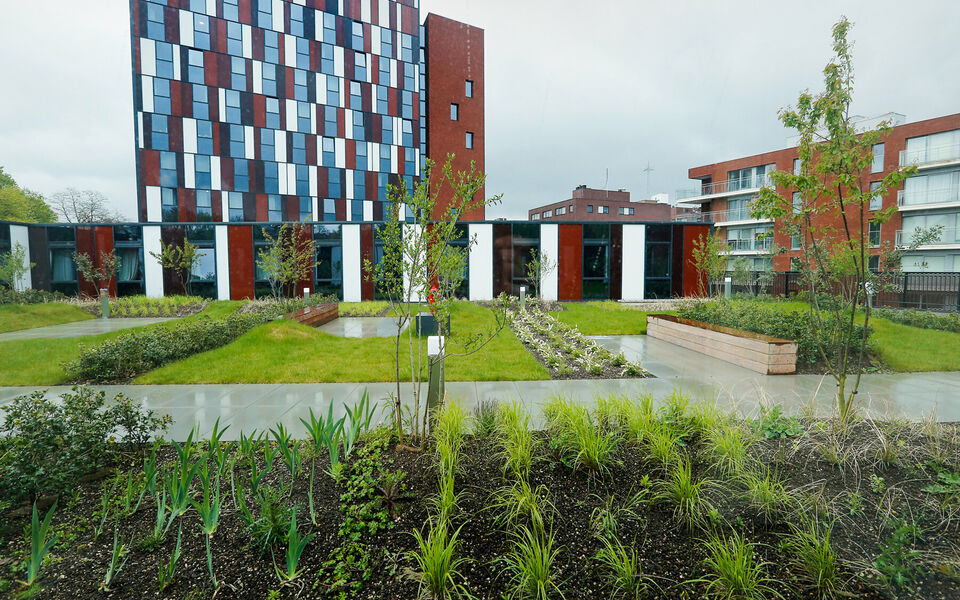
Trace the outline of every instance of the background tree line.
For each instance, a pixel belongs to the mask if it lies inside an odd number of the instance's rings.
[[[47,199],[40,193],[21,186],[0,165],[0,221],[9,221],[33,223],[45,223],[61,221],[69,223],[100,223],[121,222],[126,219],[120,212],[110,207],[105,196],[97,190],[79,190],[72,188],[59,192]]]

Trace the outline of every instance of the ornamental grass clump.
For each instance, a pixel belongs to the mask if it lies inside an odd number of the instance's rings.
[[[648,589],[647,581],[644,577],[640,561],[636,553],[635,548],[626,546],[619,541],[602,538],[602,547],[594,556],[594,560],[600,564],[603,569],[607,584],[611,590],[611,597],[624,598],[636,600],[644,595]]]
[[[457,557],[459,528],[450,535],[448,521],[442,518],[435,520],[431,518],[428,523],[428,530],[426,535],[415,529],[413,533],[418,549],[407,554],[416,562],[419,578],[419,597],[437,600],[445,600],[455,597],[470,597],[464,585],[464,579],[459,569],[468,562],[464,558]]]
[[[707,553],[707,557],[703,563],[708,575],[696,582],[707,583],[707,591],[710,595],[727,600],[766,600],[770,598],[784,598],[771,584],[776,582],[762,574],[767,563],[757,561],[754,555],[755,544],[748,543],[739,533],[733,532],[726,538],[712,536],[702,542],[703,546]]]
[[[500,455],[504,462],[503,470],[505,475],[510,474],[516,478],[527,478],[534,460],[533,455],[535,444],[529,425],[530,416],[517,401],[500,405],[497,417],[496,433],[501,450]]]
[[[711,483],[706,480],[695,480],[692,474],[692,468],[689,460],[679,460],[669,471],[667,479],[659,482],[656,499],[669,505],[673,506],[675,517],[691,531],[704,522],[706,516],[711,508],[708,502],[703,496],[703,492]]]
[[[803,527],[790,524],[791,531],[781,543],[788,555],[791,563],[822,599],[832,599],[840,596],[844,586],[841,577],[839,561],[830,541],[833,524],[821,527],[811,519]]]
[[[522,526],[513,534],[513,546],[503,559],[510,578],[510,585],[513,590],[512,597],[528,598],[536,600],[547,600],[552,597],[563,597],[554,572],[554,563],[560,551],[555,545],[555,538],[552,530],[543,530]]]

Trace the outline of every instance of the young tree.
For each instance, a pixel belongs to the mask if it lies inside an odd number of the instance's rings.
[[[393,401],[393,415],[398,435],[403,436],[402,424],[401,365],[400,351],[405,327],[412,388],[412,436],[421,441],[427,433],[428,408],[421,406],[421,384],[428,367],[448,356],[459,356],[477,351],[498,333],[505,325],[505,310],[495,311],[496,325],[492,332],[476,332],[462,335],[458,344],[462,352],[456,354],[446,352],[450,332],[447,328],[456,290],[463,281],[469,248],[476,241],[472,238],[464,248],[450,243],[459,237],[458,218],[460,214],[499,201],[500,195],[488,200],[478,196],[486,177],[472,164],[469,172],[454,172],[451,155],[441,170],[436,172],[432,161],[426,160],[419,180],[411,191],[404,183],[388,188],[389,206],[384,209],[384,222],[377,232],[383,247],[383,255],[376,264],[369,260],[363,261],[366,278],[374,280],[378,290],[389,302],[397,324],[394,359],[397,388]],[[425,361],[423,344],[417,335],[414,319],[424,298],[437,321],[440,336],[445,340],[438,356]],[[446,185],[452,190],[452,198],[446,207],[438,206],[438,199]]]
[[[87,281],[95,286],[98,290],[108,287],[111,279],[116,275],[121,265],[121,260],[112,249],[108,252],[102,251],[99,252],[99,261],[97,261],[88,254],[74,252],[73,259],[81,276]]]
[[[837,406],[840,419],[847,422],[855,412],[855,400],[863,370],[871,315],[867,297],[870,291],[880,291],[893,285],[893,275],[899,268],[900,251],[884,245],[874,252],[880,241],[870,237],[870,224],[887,223],[897,207],[876,211],[869,211],[870,198],[877,194],[883,197],[914,172],[914,168],[900,168],[886,175],[872,192],[867,174],[873,161],[872,147],[890,132],[889,122],[869,131],[858,131],[850,111],[854,81],[851,54],[847,36],[851,23],[844,17],[832,27],[834,58],[824,69],[825,90],[817,95],[805,92],[799,96],[796,107],[780,111],[780,119],[786,126],[797,130],[800,140],[798,151],[801,167],[799,174],[778,171],[771,174],[775,186],[798,191],[798,202],[789,194],[781,196],[772,188],[762,188],[750,211],[755,218],[773,218],[783,222],[783,232],[801,238],[801,279],[810,292],[809,326],[827,335],[829,341],[819,345],[819,354],[837,385]],[[881,269],[874,273],[870,268],[871,253],[876,256]],[[913,241],[920,244],[926,239],[925,234]],[[857,323],[857,316],[863,312],[863,325]],[[833,296],[832,301],[823,301],[824,296]]]
[[[549,255],[545,252],[540,252],[536,248],[532,248],[530,252],[530,258],[527,262],[526,267],[527,280],[537,298],[542,298],[542,284],[543,278],[547,276],[557,268],[557,262],[550,259]]]
[[[316,256],[317,252],[311,226],[304,224],[292,225],[284,223],[274,238],[267,229],[262,230],[264,237],[270,245],[264,250],[260,250],[256,260],[258,268],[265,273],[270,283],[272,293],[275,298],[296,296],[296,287],[300,281],[312,279],[313,270],[317,264]]]
[[[123,216],[117,211],[109,207],[106,198],[101,192],[94,190],[78,190],[74,188],[69,188],[52,196],[51,201],[54,209],[69,223],[107,223],[123,221]]]
[[[150,255],[165,269],[171,270],[176,276],[181,288],[187,296],[191,296],[191,281],[193,272],[200,262],[201,256],[196,246],[184,239],[182,245],[168,244],[161,240],[161,253],[156,253],[151,251]]]
[[[709,296],[723,278],[727,269],[727,258],[724,252],[726,248],[725,242],[713,233],[709,233],[694,240],[690,263],[700,275],[698,279],[698,290],[700,296]]]
[[[22,278],[36,263],[27,263],[26,250],[18,241],[9,252],[0,253],[0,282],[9,286],[9,288],[18,291],[23,291]]]

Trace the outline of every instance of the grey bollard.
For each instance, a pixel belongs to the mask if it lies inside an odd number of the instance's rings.
[[[109,294],[107,288],[100,288],[99,292],[100,296],[101,314],[101,318],[105,319],[109,319],[110,315]]]
[[[520,309],[525,311],[525,308],[526,286],[520,286],[519,299]]]
[[[725,277],[724,282],[724,295],[727,299],[731,298],[732,294],[732,277]]]
[[[443,374],[444,362],[440,354],[443,337],[439,336],[428,336],[428,360],[430,361],[429,376],[427,396],[427,410],[429,414],[439,406],[444,394]]]
[[[303,289],[303,298],[305,301],[309,301],[310,295],[310,288],[306,287],[304,288]]]

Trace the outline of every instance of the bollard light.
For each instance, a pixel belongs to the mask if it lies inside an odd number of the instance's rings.
[[[526,286],[521,285],[519,289],[519,301],[521,310],[525,310],[525,304]]]
[[[109,319],[110,315],[109,294],[108,289],[104,288],[100,288],[99,290],[101,309],[101,318],[105,319]]]
[[[725,277],[724,282],[724,294],[727,299],[731,298],[732,294],[732,277]]]

